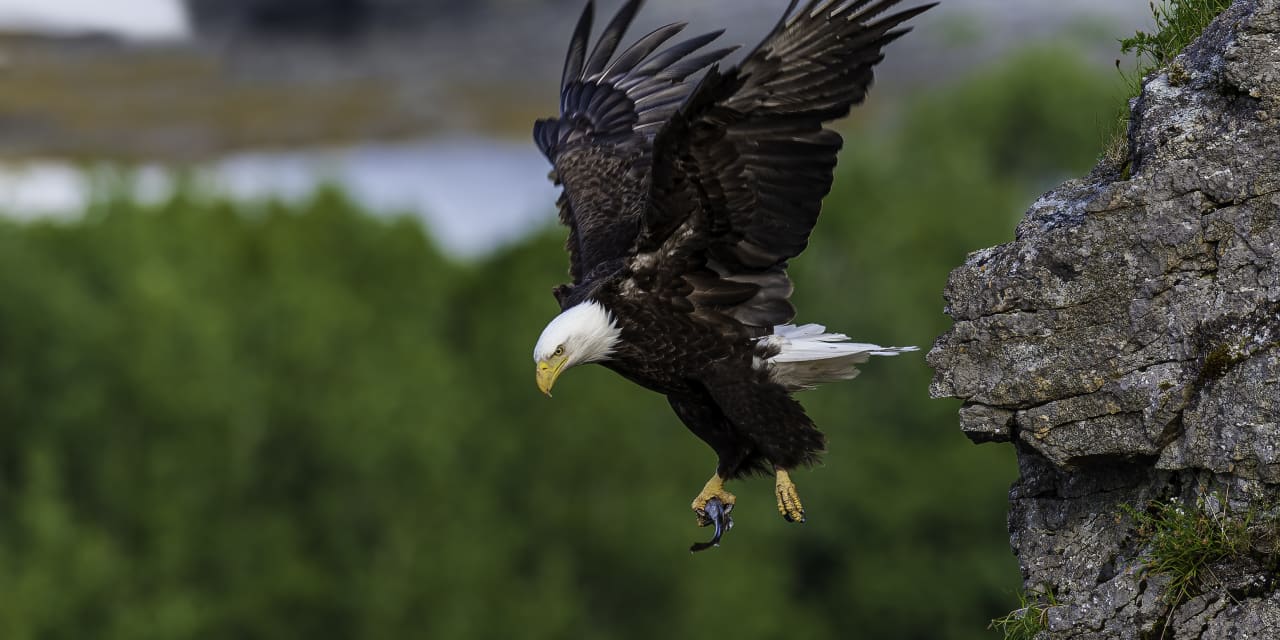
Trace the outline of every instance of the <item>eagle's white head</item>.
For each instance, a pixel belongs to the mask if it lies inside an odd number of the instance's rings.
[[[536,376],[539,389],[549,396],[552,386],[563,371],[578,364],[601,361],[609,358],[620,338],[621,331],[610,313],[599,303],[589,300],[564,311],[552,320],[543,331],[535,347],[533,355],[537,367]]]

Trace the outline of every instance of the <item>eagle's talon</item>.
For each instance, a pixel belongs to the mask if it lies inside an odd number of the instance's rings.
[[[790,479],[787,471],[783,469],[775,469],[776,477],[775,493],[778,501],[778,508],[780,513],[787,522],[804,523],[806,519],[803,507],[794,484]]]
[[[695,513],[697,520],[697,526],[704,527],[714,524],[713,519],[706,513],[705,509],[695,509]]]
[[[783,516],[784,520],[790,523],[803,523],[807,520],[801,511],[798,516],[794,516],[790,513],[783,512]]]

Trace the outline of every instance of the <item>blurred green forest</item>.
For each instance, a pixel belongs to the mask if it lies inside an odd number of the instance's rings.
[[[971,445],[956,427],[957,402],[929,400],[923,353],[948,325],[940,295],[947,273],[971,250],[1010,240],[1015,221],[1039,192],[1092,166],[1122,90],[1110,69],[1090,69],[1061,51],[1042,50],[905,101],[902,110],[850,124],[835,186],[808,252],[793,264],[799,321],[821,322],[865,341],[921,345],[922,352],[869,363],[859,379],[800,396],[831,442],[824,466],[795,475],[810,518],[802,527],[779,519],[768,479],[738,483],[737,525],[718,550],[690,556],[688,544],[708,537],[687,506],[714,468],[714,455],[679,423],[662,399],[596,366],[575,369],[547,400],[535,389],[530,349],[556,307],[549,290],[564,279],[563,231],[555,227],[473,264],[446,259],[415,220],[371,215],[332,190],[300,203],[236,202],[193,188],[161,204],[144,205],[108,189],[75,221],[0,221],[0,639],[273,638],[640,638],[718,635],[735,638],[983,638],[988,620],[1015,607],[1019,578],[1005,526],[1006,491],[1017,470],[1009,447]]]

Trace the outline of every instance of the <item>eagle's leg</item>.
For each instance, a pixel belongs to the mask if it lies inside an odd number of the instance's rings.
[[[697,517],[698,526],[706,527],[714,524],[714,520],[708,515],[706,507],[709,501],[717,497],[723,506],[724,517],[728,520],[730,527],[732,522],[728,515],[732,510],[737,497],[723,489],[724,480],[717,471],[707,482],[700,493],[692,502],[691,507]]]
[[[775,491],[778,503],[779,513],[789,522],[798,522],[803,523],[805,519],[804,510],[796,488],[786,469],[775,467],[775,474],[776,478]]]

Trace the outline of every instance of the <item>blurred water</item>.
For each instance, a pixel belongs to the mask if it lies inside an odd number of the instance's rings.
[[[0,0],[0,27],[55,33],[87,31],[103,31],[137,39],[171,39],[185,37],[190,33],[185,10],[179,0],[128,0],[124,2],[103,2],[99,0]]]
[[[459,257],[477,256],[527,235],[531,230],[554,221],[554,204],[557,191],[545,177],[550,167],[531,142],[509,141],[477,136],[456,136],[401,143],[380,143],[341,148],[238,153],[188,169],[197,185],[234,198],[280,198],[288,200],[305,198],[325,183],[338,186],[360,203],[377,213],[408,213],[420,217],[445,251]],[[7,216],[68,218],[79,214],[92,195],[95,176],[115,169],[107,166],[85,168],[54,160],[17,164],[0,164],[0,212]],[[169,196],[177,180],[177,170],[154,164],[130,168],[129,184],[139,199],[153,201]]]

